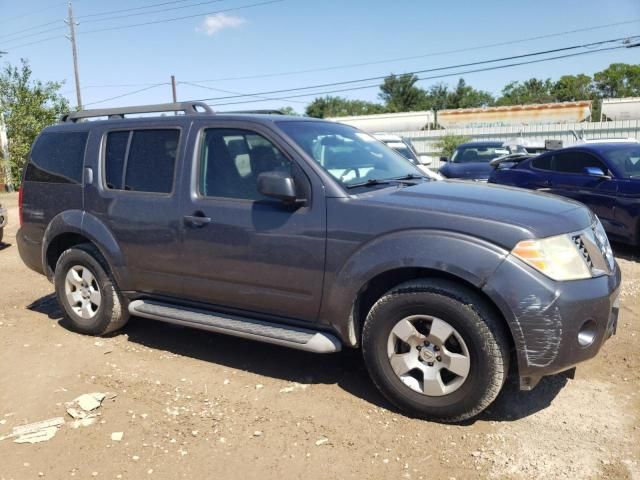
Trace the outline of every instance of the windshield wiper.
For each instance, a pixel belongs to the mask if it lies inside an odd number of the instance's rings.
[[[360,187],[366,187],[379,185],[390,184],[392,179],[387,180],[375,179],[370,179],[365,182],[356,183],[352,184],[346,185],[346,188],[350,189]]]
[[[429,178],[423,175],[418,175],[411,173],[408,174],[403,176],[397,177],[393,177],[393,180],[401,180],[399,181],[406,180],[414,180],[423,179],[427,179]]]

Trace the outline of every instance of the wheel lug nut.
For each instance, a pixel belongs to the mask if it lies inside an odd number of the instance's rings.
[[[430,344],[427,340],[426,342],[425,340],[424,345],[428,347]]]
[[[441,350],[440,349],[438,346],[434,346],[434,350],[437,351]]]
[[[419,345],[415,348],[417,348],[417,350],[421,350],[422,348],[423,347]]]
[[[436,357],[436,360],[439,362],[442,360],[440,356]]]
[[[433,365],[434,367],[434,362],[428,362],[428,366],[432,367]]]

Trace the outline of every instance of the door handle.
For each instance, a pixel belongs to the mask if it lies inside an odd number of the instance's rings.
[[[195,212],[195,215],[187,215],[183,217],[186,224],[190,225],[194,227],[202,227],[210,223],[211,223],[211,218],[205,216],[204,212]]]

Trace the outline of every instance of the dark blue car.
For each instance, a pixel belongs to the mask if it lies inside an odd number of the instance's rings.
[[[601,143],[583,145],[552,151],[515,163],[503,163],[492,172],[488,182],[543,191],[571,198],[585,204],[599,216],[609,236],[614,240],[640,246],[640,143]]]
[[[453,178],[478,181],[486,181],[493,170],[489,163],[491,160],[513,152],[513,149],[504,145],[503,141],[476,141],[462,144],[457,147],[450,159],[442,159],[448,162],[439,169],[439,173],[448,178]]]

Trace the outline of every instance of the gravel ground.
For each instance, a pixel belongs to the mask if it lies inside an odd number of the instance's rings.
[[[488,478],[513,479],[546,478],[640,479],[640,359],[638,348],[640,301],[640,250],[615,246],[624,279],[619,329],[597,358],[580,366],[573,381],[561,376],[548,377],[532,392],[518,392],[511,384],[481,418],[464,425],[444,425],[407,418],[394,410],[371,385],[358,352],[320,356],[134,318],[121,333],[109,338],[91,338],[67,331],[47,279],[28,270],[20,261],[15,242],[17,212],[15,195],[0,195],[0,201],[10,208],[10,223],[0,252],[0,436],[11,433],[14,426],[62,416],[67,421],[48,442],[19,444],[9,439],[0,440],[0,479],[65,478],[191,479],[214,478],[273,479],[288,478],[327,479],[366,478],[447,479]],[[75,427],[64,403],[91,391],[108,393],[88,426]],[[121,441],[112,440],[113,432],[123,432]]]

